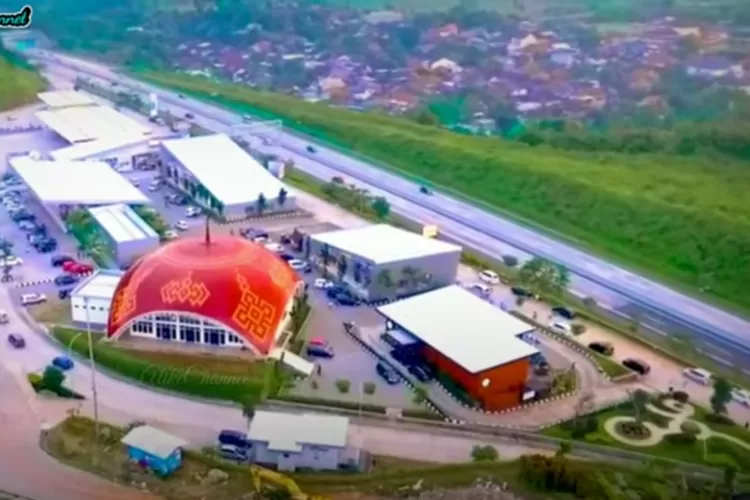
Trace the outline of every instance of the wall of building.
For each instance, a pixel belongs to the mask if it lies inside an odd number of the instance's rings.
[[[298,469],[329,470],[336,470],[341,462],[342,449],[333,447],[318,446],[303,444],[301,452],[286,452],[269,450],[267,442],[254,441],[251,450],[251,460],[263,464],[272,465],[283,471],[293,471]]]
[[[97,298],[88,298],[88,307],[86,307],[86,298],[82,296],[74,295],[70,299],[71,309],[71,313],[74,324],[84,326],[88,321],[93,329],[99,330],[106,327],[109,315],[109,311],[111,306],[111,299]]]
[[[158,236],[152,237],[145,237],[141,239],[121,242],[114,242],[115,255],[116,263],[122,267],[126,267],[130,265],[142,256],[147,254],[158,248],[160,244]]]
[[[521,404],[524,387],[529,375],[530,363],[529,357],[522,359],[481,372],[474,374],[468,372],[463,368],[448,358],[426,345],[423,349],[424,357],[441,372],[446,374],[453,380],[458,383],[475,399],[480,403],[483,409],[490,411],[498,411],[514,407]],[[481,383],[485,380],[489,380],[489,384],[486,388]]]

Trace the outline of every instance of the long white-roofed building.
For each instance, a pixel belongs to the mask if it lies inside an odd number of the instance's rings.
[[[159,236],[135,211],[125,204],[115,204],[90,208],[89,212],[100,230],[99,233],[103,235],[114,261],[122,268],[126,268],[133,264],[140,257],[158,248],[160,241]]]
[[[96,105],[95,101],[85,94],[72,90],[62,90],[60,91],[50,91],[38,93],[37,96],[48,109],[58,109],[71,107]]]
[[[411,295],[455,283],[462,250],[460,246],[407,231],[389,225],[381,224],[352,229],[338,230],[311,235],[307,247],[309,258],[320,265],[325,265],[333,275],[337,275],[356,294],[365,301],[373,302]]]
[[[74,106],[40,111],[36,113],[36,117],[49,128],[68,142],[73,144],[98,140],[117,139],[124,137],[143,137],[145,141],[151,136],[152,130],[110,107],[94,105],[96,106]]]
[[[161,144],[163,175],[166,181],[191,196],[197,204],[205,208],[219,212],[228,220],[235,220],[263,213],[291,211],[295,209],[296,201],[284,184],[229,137],[223,134],[218,134],[187,138],[163,140]]]

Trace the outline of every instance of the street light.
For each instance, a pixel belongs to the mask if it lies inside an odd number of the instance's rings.
[[[93,342],[90,321],[89,297],[84,297],[84,308],[86,312],[86,331],[88,339],[89,354],[91,370],[91,378],[94,413],[94,421],[95,425],[94,434],[94,454],[93,452],[94,463],[98,462],[97,461],[99,438],[99,424],[98,403],[98,399],[96,381],[96,365],[93,350]]]

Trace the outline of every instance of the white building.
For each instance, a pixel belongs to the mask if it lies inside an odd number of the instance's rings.
[[[87,324],[94,330],[101,331],[106,330],[111,305],[115,290],[123,274],[122,272],[114,270],[104,270],[100,269],[80,283],[71,293],[70,298],[72,320],[74,325],[85,328]]]
[[[339,416],[312,414],[299,414],[264,411],[256,411],[249,427],[247,437],[251,445],[249,452],[251,461],[274,467],[281,471],[294,471],[298,469],[327,470],[336,470],[343,464],[351,463],[356,454],[347,448],[349,419]]]
[[[163,177],[171,184],[192,196],[196,203],[209,209],[215,209],[218,202],[222,215],[231,221],[260,213],[269,213],[294,210],[296,205],[294,195],[288,191],[283,183],[225,134],[212,135],[162,141],[161,146],[162,151]],[[264,206],[259,211],[259,199],[264,199]]]
[[[80,161],[76,162],[37,160],[27,156],[14,156],[9,159],[10,166],[21,179],[32,194],[60,227],[67,230],[63,220],[68,212],[77,208],[122,203],[148,205],[152,203],[148,197],[105,163],[96,161]]]
[[[95,105],[96,103],[87,95],[79,92],[68,90],[62,91],[53,91],[38,93],[37,96],[45,105],[47,109],[58,109],[70,107],[85,106]]]
[[[159,247],[160,242],[159,235],[128,206],[124,204],[116,204],[90,208],[89,212],[98,225],[106,239],[113,257],[118,266],[126,268],[139,258],[144,255]]]
[[[73,144],[67,147],[53,151],[49,154],[52,159],[59,161],[95,160],[102,161],[121,172],[132,171],[141,159],[158,153],[158,142],[139,136],[123,137],[108,139],[103,139]]]
[[[109,107],[103,106],[72,106],[36,112],[36,117],[50,129],[71,144],[101,140],[118,140],[124,137],[141,137],[147,140],[151,135],[153,130]]]

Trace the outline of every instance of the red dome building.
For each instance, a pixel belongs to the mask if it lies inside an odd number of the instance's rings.
[[[221,237],[210,241],[197,238],[175,241],[140,259],[123,276],[114,292],[107,325],[107,337],[114,339],[127,332],[133,336],[207,345],[246,347],[262,355],[268,354],[288,321],[296,292],[301,282],[295,272],[278,256],[261,245],[236,237]]]

